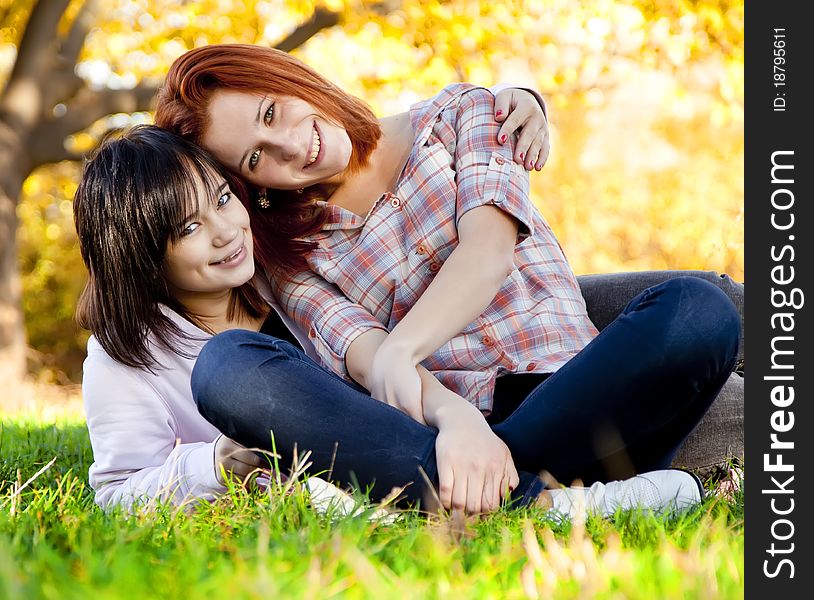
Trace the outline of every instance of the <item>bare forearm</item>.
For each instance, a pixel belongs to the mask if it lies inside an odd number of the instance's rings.
[[[424,418],[427,424],[441,430],[446,424],[459,423],[464,419],[471,419],[483,420],[483,416],[477,408],[465,399],[447,388],[428,370],[420,365],[417,368],[422,381],[422,398]]]
[[[372,329],[357,337],[349,347],[345,359],[346,367],[351,377],[359,384],[369,390],[371,389],[371,384],[370,377],[374,358],[377,351],[382,344],[388,337],[388,332],[380,329]]]
[[[479,247],[459,245],[452,253],[421,297],[390,334],[387,345],[401,348],[408,354],[415,365],[420,362],[464,329],[486,310],[503,284],[512,266]]]
[[[488,307],[514,267],[514,252],[519,226],[516,220],[496,206],[484,205],[470,210],[463,215],[458,224],[459,242],[434,279],[413,307],[392,331],[386,343],[388,351],[407,356],[416,365],[469,325]]]

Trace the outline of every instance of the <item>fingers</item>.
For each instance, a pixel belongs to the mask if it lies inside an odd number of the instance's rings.
[[[524,160],[524,167],[528,170],[537,169],[539,172],[545,164],[548,158],[550,148],[547,128],[542,127],[531,139],[527,152],[522,160]],[[518,145],[522,144],[519,140]]]
[[[501,122],[506,119],[511,110],[512,92],[509,90],[505,90],[499,93],[498,93],[495,99],[495,104],[494,108],[495,112],[495,119],[497,122]]]
[[[498,142],[503,145],[508,144],[511,137],[517,130],[521,128],[531,115],[527,112],[520,108],[517,108],[505,119],[498,133]]]
[[[510,462],[509,469],[509,476],[508,485],[511,492],[516,489],[520,482],[519,475],[516,468],[512,462]]]
[[[533,166],[533,160],[536,159],[536,154],[531,155],[531,148],[534,142],[540,138],[539,133],[539,129],[533,128],[532,124],[526,124],[521,131],[520,135],[515,145],[514,154],[514,160],[525,167],[529,171]]]
[[[519,485],[519,475],[511,457],[510,456],[504,466],[502,477],[500,481],[498,492],[501,499],[509,499],[512,491]]]
[[[467,478],[466,476],[460,477],[455,480],[451,496],[451,510],[461,510],[468,511],[468,504],[467,506],[468,499],[467,495],[468,483]]]
[[[483,492],[481,500],[481,507],[482,511],[487,513],[498,509],[500,496],[499,490],[502,478],[500,479],[494,476],[488,476],[483,487]]]
[[[443,464],[439,461],[438,467],[439,473],[439,499],[443,507],[448,510],[452,509],[452,502],[454,482],[454,475],[452,470],[448,465]]]
[[[226,460],[221,463],[226,473],[239,478],[241,481],[253,473],[262,469],[264,465],[252,464],[234,460]]]
[[[537,171],[541,171],[543,167],[546,163],[549,157],[550,153],[550,144],[548,136],[546,135],[544,142],[541,148],[536,161],[535,168]]]
[[[529,158],[535,161],[532,166],[538,171],[540,171],[546,163],[549,157],[550,151],[550,143],[549,130],[546,123],[544,124],[542,135],[540,138],[540,146],[536,153],[533,148],[530,149],[529,154]]]
[[[255,471],[267,467],[267,463],[253,452],[228,437],[221,435],[215,442],[215,467],[217,480],[223,483],[223,471],[237,477],[242,480]]]

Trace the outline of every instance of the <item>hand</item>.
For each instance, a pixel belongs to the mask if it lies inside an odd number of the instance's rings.
[[[550,150],[548,123],[541,106],[535,96],[528,91],[516,88],[508,88],[498,93],[495,100],[495,120],[503,123],[498,134],[499,144],[507,143],[513,133],[521,131],[514,150],[514,160],[529,170],[535,169],[540,172],[548,158]],[[504,136],[507,141],[503,142]]]
[[[260,470],[267,471],[268,464],[254,453],[235,441],[221,434],[216,440],[214,450],[214,465],[217,481],[222,484],[226,484],[222,476],[224,471],[238,478],[242,483],[250,474]]]
[[[371,396],[400,410],[422,424],[426,424],[423,413],[422,398],[422,385],[420,377],[408,354],[384,342],[378,349],[373,359],[369,380]]]
[[[463,510],[470,514],[487,513],[499,508],[501,498],[518,485],[519,477],[509,450],[505,443],[492,432],[482,415],[473,411],[459,411],[453,422],[441,427],[436,442],[436,455],[439,478],[439,498],[444,508]]]

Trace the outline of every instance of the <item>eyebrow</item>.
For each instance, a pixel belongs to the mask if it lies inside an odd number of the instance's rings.
[[[200,212],[199,209],[184,216],[183,221],[178,225],[181,227],[188,222],[197,216]],[[230,186],[227,181],[223,181],[216,190],[215,194],[219,197],[222,192]]]
[[[255,125],[259,124],[261,116],[262,110],[263,105],[268,98],[268,96],[264,96],[259,103],[258,108],[257,114],[255,120]],[[238,167],[238,171],[242,171],[244,162],[253,150],[250,149],[245,152],[240,161]]]
[[[216,191],[216,194],[220,195],[223,191],[229,187],[229,186],[228,182],[224,181],[218,187]]]

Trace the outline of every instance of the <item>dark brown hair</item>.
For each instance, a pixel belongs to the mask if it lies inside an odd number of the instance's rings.
[[[236,44],[203,46],[185,53],[172,64],[157,98],[155,121],[158,126],[166,128],[197,143],[201,142],[208,123],[208,107],[214,93],[220,89],[298,97],[314,105],[330,120],[342,126],[347,131],[353,147],[348,168],[351,173],[363,168],[381,136],[380,124],[367,104],[343,91],[305,64],[284,52],[266,47]],[[318,190],[307,190],[303,195],[293,191],[269,190],[270,208],[261,210],[255,206],[249,207],[258,261],[265,270],[289,272],[308,268],[304,256],[316,245],[300,239],[321,230],[326,218],[325,212],[314,201],[319,195]]]
[[[89,272],[89,279],[78,303],[76,316],[80,326],[90,330],[107,353],[119,362],[132,367],[153,370],[158,364],[150,349],[151,343],[191,359],[195,354],[184,350],[184,341],[190,338],[161,309],[164,304],[197,325],[201,325],[170,293],[163,275],[163,265],[168,245],[179,240],[183,221],[200,200],[195,186],[200,180],[213,195],[224,178],[238,197],[246,194],[244,186],[202,148],[166,130],[152,126],[136,126],[118,138],[106,140],[86,164],[73,203],[74,219],[83,260]],[[231,319],[239,308],[255,318],[265,312],[259,293],[248,283],[233,290],[229,309]]]

